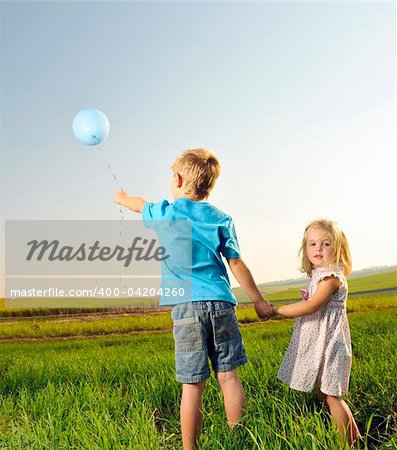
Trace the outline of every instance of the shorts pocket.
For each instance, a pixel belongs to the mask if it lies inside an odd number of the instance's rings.
[[[175,342],[177,352],[183,352],[198,351],[203,349],[203,345],[200,324],[199,318],[195,316],[193,317],[184,318],[178,319],[174,319],[173,324],[173,334]]]
[[[216,344],[220,344],[232,341],[239,337],[240,337],[240,333],[237,319],[234,308],[233,307],[218,311],[215,316],[215,338]]]

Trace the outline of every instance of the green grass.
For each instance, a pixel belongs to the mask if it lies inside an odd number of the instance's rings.
[[[57,317],[52,319],[38,318],[0,322],[0,339],[25,338],[65,337],[76,336],[89,336],[111,334],[119,334],[142,331],[153,331],[170,329],[172,325],[170,312],[158,314],[144,314],[129,316],[104,316],[83,318],[83,320],[73,318],[67,319]]]
[[[0,448],[15,450],[124,449],[180,449],[179,413],[180,385],[174,381],[173,342],[171,332],[143,333],[130,336],[50,342],[3,343],[1,347],[0,372]],[[326,411],[313,395],[292,391],[275,378],[291,335],[293,321],[285,320],[251,325],[241,328],[250,362],[241,368],[240,373],[249,402],[247,424],[230,433],[227,428],[220,393],[212,376],[205,392],[204,409],[205,414],[200,446],[202,450],[216,449],[235,450],[264,449],[268,450],[307,449],[339,450],[343,447]],[[354,357],[350,392],[347,399],[363,433],[367,430],[366,441],[360,448],[390,449],[395,448],[397,373],[397,309],[365,313],[356,313],[350,316]]]
[[[383,289],[397,288],[397,271],[392,271],[388,272],[374,275],[370,275],[359,277],[349,279],[349,291],[352,293],[364,291],[369,290],[373,291]]]

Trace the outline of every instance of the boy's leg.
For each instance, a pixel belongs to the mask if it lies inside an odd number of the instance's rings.
[[[225,409],[228,423],[231,430],[239,421],[244,412],[245,400],[245,394],[236,370],[234,369],[229,371],[216,373],[216,377],[223,394]]]
[[[204,381],[192,384],[184,383],[183,388],[180,409],[181,426],[183,447],[184,450],[192,450],[196,448],[199,435],[202,423],[202,398],[206,382]]]
[[[210,375],[210,371],[208,362],[207,335],[208,307],[207,302],[187,302],[175,306],[172,311],[173,325],[173,332],[175,344],[175,356],[176,378],[182,385],[181,412],[180,412],[183,449],[188,450],[194,449],[197,443],[202,421],[202,398],[205,385],[205,381]]]
[[[225,409],[228,423],[231,429],[239,422],[243,413],[245,401],[245,395],[237,373],[237,368],[247,362],[247,359],[238,323],[234,306],[226,302],[218,301],[212,303],[212,313],[211,317],[213,346],[209,348],[209,354],[217,380],[223,394]]]
[[[329,407],[332,416],[336,422],[341,436],[342,442],[347,436],[347,441],[350,447],[352,447],[357,438],[361,438],[358,428],[350,409],[347,404],[343,401],[342,397],[338,397],[326,395],[326,401]]]

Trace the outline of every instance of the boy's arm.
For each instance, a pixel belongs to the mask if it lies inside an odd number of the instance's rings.
[[[305,300],[295,303],[278,307],[273,307],[274,314],[278,314],[292,318],[312,314],[317,311],[327,303],[332,295],[338,290],[341,285],[341,283],[338,278],[332,276],[325,279],[319,283],[317,290],[313,296],[309,300]]]
[[[227,261],[232,272],[234,276],[238,282],[248,295],[254,303],[256,312],[259,318],[263,319],[267,319],[272,316],[273,313],[271,305],[265,300],[255,284],[254,280],[250,271],[241,258],[227,258]]]
[[[123,190],[120,190],[115,194],[113,198],[116,203],[125,207],[135,212],[142,213],[144,205],[147,203],[143,198],[139,197],[129,197],[127,192]]]

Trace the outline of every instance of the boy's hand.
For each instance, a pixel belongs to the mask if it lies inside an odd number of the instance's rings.
[[[146,202],[143,198],[139,197],[130,197],[126,191],[122,190],[119,190],[113,197],[114,201],[118,204],[123,206],[135,212],[142,213],[144,206]]]
[[[267,320],[271,317],[273,316],[273,309],[269,302],[263,299],[256,301],[254,305],[255,306],[255,310],[259,319],[263,320]]]
[[[124,205],[125,204],[125,200],[129,197],[127,192],[123,190],[119,190],[113,197],[114,201],[118,204],[120,205]]]

